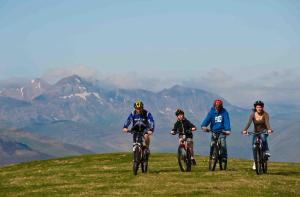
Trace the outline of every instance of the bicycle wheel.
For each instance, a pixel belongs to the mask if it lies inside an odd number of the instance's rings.
[[[217,160],[218,162],[218,156],[219,158],[218,153],[218,149],[216,145],[214,146],[213,147],[213,152],[209,159],[209,169],[210,171],[214,171],[216,166]]]
[[[220,170],[226,170],[227,168],[227,159],[225,158],[220,158],[219,160]]]
[[[191,154],[189,149],[187,150],[186,165],[186,171],[189,172],[191,171],[192,162],[191,159]]]
[[[266,155],[264,155],[263,160],[262,167],[263,173],[267,173],[268,163],[268,159]]]
[[[133,161],[133,174],[136,175],[137,175],[138,170],[141,159],[140,148],[138,147],[136,147],[134,152],[133,153],[134,158]]]
[[[183,172],[187,171],[187,162],[186,164],[187,158],[187,154],[185,148],[180,146],[178,149],[177,160],[178,158],[178,164],[181,171]]]
[[[143,161],[141,163],[141,168],[143,173],[146,173],[148,169],[148,161],[149,155],[147,153],[147,149],[144,149],[143,156]]]
[[[254,157],[256,174],[259,175],[260,175],[262,170],[261,166],[262,168],[261,163],[261,151],[259,147],[256,147],[254,150]]]

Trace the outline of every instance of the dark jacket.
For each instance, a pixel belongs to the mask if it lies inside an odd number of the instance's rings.
[[[194,128],[195,128],[197,127],[190,122],[190,121],[185,118],[181,121],[177,120],[172,130],[176,133],[179,133],[177,134],[181,135],[185,134],[187,138],[188,137],[191,138],[193,137],[191,129]]]
[[[137,114],[136,111],[134,111],[131,113],[129,115],[127,119],[124,124],[123,128],[128,128],[131,123],[132,123],[132,130],[141,131],[145,131],[143,130],[148,129],[153,132],[154,132],[154,120],[151,113],[146,110],[143,109],[141,114]]]

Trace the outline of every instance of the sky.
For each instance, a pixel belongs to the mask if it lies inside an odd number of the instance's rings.
[[[202,88],[221,95],[241,105],[245,105],[254,99],[262,97],[273,102],[281,102],[287,98],[291,99],[295,102],[300,99],[297,91],[300,87],[300,33],[300,0],[206,0],[188,1],[166,0],[133,0],[129,1],[123,0],[43,0],[0,0],[0,80],[18,77],[30,78],[43,77],[50,81],[54,81],[63,76],[72,73],[95,77],[123,88],[144,88],[152,90],[158,90],[176,84]],[[235,93],[239,90],[244,99]],[[274,93],[279,94],[275,99]]]

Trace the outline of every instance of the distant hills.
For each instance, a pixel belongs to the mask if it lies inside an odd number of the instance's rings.
[[[126,135],[120,132],[126,118],[133,109],[133,102],[138,98],[144,102],[145,106],[154,116],[156,123],[156,127],[151,148],[154,151],[172,152],[176,150],[176,145],[177,141],[174,136],[170,136],[169,132],[172,127],[175,120],[174,112],[177,108],[181,108],[185,110],[187,118],[199,127],[203,119],[212,106],[212,101],[220,96],[203,90],[185,87],[176,85],[170,88],[155,92],[139,89],[121,89],[107,88],[97,81],[85,79],[77,75],[73,75],[62,79],[55,84],[51,85],[41,79],[37,79],[17,85],[15,84],[10,87],[7,83],[0,91],[0,127],[5,131],[14,128],[21,131],[25,131],[32,134],[59,141],[64,144],[69,144],[87,150],[95,152],[104,152],[129,151],[131,146],[130,135]],[[233,135],[228,138],[228,145],[230,156],[247,158],[251,158],[250,143],[250,139],[239,134],[247,121],[250,111],[233,105],[223,97],[225,108],[229,111],[233,130]],[[210,135],[202,132],[197,132],[195,135],[196,152],[203,154],[208,154],[209,141]],[[284,120],[286,116],[276,112],[276,122],[271,116],[271,123],[274,129],[293,120]],[[277,138],[277,134],[282,139],[287,139],[286,133],[279,131],[270,138],[271,148],[276,146],[281,146],[285,147],[285,141],[279,141],[275,143],[271,142]],[[284,154],[281,150],[289,150],[284,148],[273,152],[274,158],[281,160],[276,156],[279,150],[280,155]],[[299,159],[288,156],[287,160],[295,161],[299,161]],[[293,133],[297,128],[292,127],[289,133]],[[297,138],[293,143],[292,144],[299,142]],[[50,156],[47,154],[40,157]],[[81,153],[75,151],[74,154]]]

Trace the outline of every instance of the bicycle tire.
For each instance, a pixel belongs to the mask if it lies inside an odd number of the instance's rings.
[[[138,170],[139,166],[141,160],[140,147],[136,147],[134,152],[133,153],[134,158],[133,159],[133,174],[136,175],[137,175]]]
[[[191,154],[189,149],[187,150],[186,165],[186,171],[189,172],[191,171],[192,163],[191,158]]]
[[[213,150],[212,154],[209,159],[209,169],[210,171],[214,171],[216,166],[217,160],[218,162],[218,156],[219,158],[218,153],[218,149],[216,145],[213,146]]]
[[[263,173],[267,173],[268,165],[268,158],[266,158],[266,154],[265,156],[264,154],[262,167]]]
[[[143,161],[141,163],[141,168],[143,173],[147,173],[148,169],[148,161],[149,155],[147,153],[147,149],[144,149],[143,156]]]
[[[187,170],[186,161],[187,155],[186,150],[182,147],[180,146],[178,149],[177,157],[178,161],[178,164],[181,171],[184,172]]]
[[[261,152],[259,147],[256,147],[254,150],[254,154],[255,168],[256,168],[255,170],[257,175],[260,175],[261,173],[261,169],[262,171],[261,166]]]
[[[225,160],[224,158],[220,158],[219,160],[220,170],[226,170],[227,168],[227,159]]]

